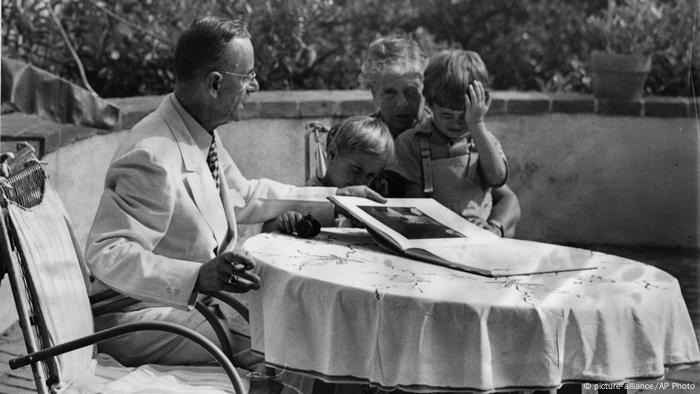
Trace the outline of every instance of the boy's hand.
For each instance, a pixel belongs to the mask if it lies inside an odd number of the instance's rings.
[[[336,195],[340,196],[344,196],[363,197],[381,203],[385,203],[387,200],[378,193],[367,186],[363,185],[358,185],[356,186],[348,186],[337,189]]]
[[[298,223],[304,218],[302,214],[298,212],[294,211],[288,211],[278,216],[276,220],[276,224],[280,232],[290,234],[298,232]]]
[[[482,83],[478,81],[475,81],[469,85],[469,92],[465,96],[465,120],[468,126],[472,126],[484,121],[484,118],[491,104],[491,99],[489,94],[485,90]]]
[[[468,221],[472,223],[499,236],[500,238],[501,234],[500,229],[491,225],[487,221],[482,218],[478,216],[474,216],[470,215],[465,217]]]

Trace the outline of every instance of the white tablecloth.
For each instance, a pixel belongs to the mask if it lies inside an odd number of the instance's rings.
[[[263,234],[250,238],[243,246],[258,262],[257,270],[262,279],[262,289],[250,293],[249,301],[253,350],[264,354],[267,363],[297,371],[308,372],[332,382],[367,382],[387,388],[397,387],[409,391],[491,390],[513,388],[552,388],[568,381],[617,381],[661,377],[666,366],[700,362],[700,354],[695,334],[676,279],[657,268],[616,256],[565,247],[567,253],[594,253],[591,262],[599,267],[591,270],[497,278],[489,278],[395,256],[380,250],[362,229],[326,229],[312,241],[279,234]]]

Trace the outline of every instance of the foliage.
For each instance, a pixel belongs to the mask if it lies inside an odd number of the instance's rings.
[[[647,80],[646,89],[648,93],[676,95],[688,95],[690,86],[689,79],[691,73],[692,47],[695,20],[694,15],[697,10],[696,0],[624,0],[620,4],[610,0],[607,10],[588,17],[592,44],[610,53],[651,55],[652,59],[652,70]]]
[[[584,2],[572,0],[532,0],[525,2],[515,2],[507,0],[471,1],[430,0],[422,11],[419,23],[434,34],[437,40],[447,41],[449,45],[477,51],[481,54],[494,78],[493,86],[497,89],[563,91],[586,91],[588,82],[583,62],[589,57],[590,48],[584,37],[586,29],[584,16],[604,6],[604,0],[591,0]]]
[[[647,79],[646,90],[651,93],[662,95],[673,95],[692,96],[693,77],[692,66],[693,61],[697,62],[700,54],[700,45],[697,52],[693,55],[693,43],[697,43],[693,36],[696,30],[696,14],[700,6],[697,0],[675,0],[665,5],[664,16],[665,21],[656,33],[657,42],[656,47],[652,54],[652,70]]]
[[[2,0],[3,55],[22,59],[75,81],[80,81],[77,67],[48,10],[52,9],[72,42],[86,70],[89,83],[104,97],[162,94],[173,88],[172,55],[175,39],[194,17],[211,14],[231,17],[244,16],[248,21],[255,48],[258,79],[262,89],[350,89],[358,87],[357,77],[364,52],[373,39],[389,33],[404,33],[417,39],[428,53],[447,48],[463,48],[479,51],[489,68],[495,89],[503,89],[588,92],[590,83],[585,67],[592,49],[604,45],[600,34],[593,34],[590,24],[606,10],[607,0],[531,0],[524,2],[504,0],[279,0],[45,0]],[[663,15],[650,40],[655,41],[654,69],[649,78],[649,92],[656,94],[688,94],[687,72],[690,59],[687,48],[692,39],[693,9],[681,9],[696,0],[629,0],[629,4],[661,2],[658,8]],[[635,26],[649,34],[646,26]]]
[[[605,11],[591,16],[588,20],[593,36],[600,41],[604,42],[604,48],[608,53],[649,55],[656,49],[657,35],[664,22],[664,6],[653,0],[624,0],[622,4],[617,4],[615,0],[609,0],[609,5]]]

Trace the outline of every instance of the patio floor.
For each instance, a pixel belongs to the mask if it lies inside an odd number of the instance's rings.
[[[700,342],[700,253],[692,251],[673,251],[648,248],[637,248],[633,249],[616,247],[600,246],[587,246],[588,248],[631,258],[661,268],[678,278],[698,340]],[[24,353],[25,349],[21,332],[17,323],[12,323],[16,316],[12,305],[9,285],[5,279],[0,286],[0,300],[5,300],[0,307],[0,375],[0,393],[22,394],[35,392],[30,366],[13,371],[9,369],[8,361]],[[700,364],[690,368],[669,372],[662,383],[669,383],[661,392],[665,394],[687,394],[700,393]],[[660,390],[635,388],[628,390],[628,394],[646,394]]]

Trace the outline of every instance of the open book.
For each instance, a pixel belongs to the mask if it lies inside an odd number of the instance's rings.
[[[588,250],[531,241],[502,238],[471,223],[459,215],[432,199],[388,199],[384,205],[364,198],[340,196],[330,196],[330,200],[346,215],[364,224],[377,243],[393,252],[412,258],[472,273],[493,277],[592,269],[596,268],[596,254]]]

